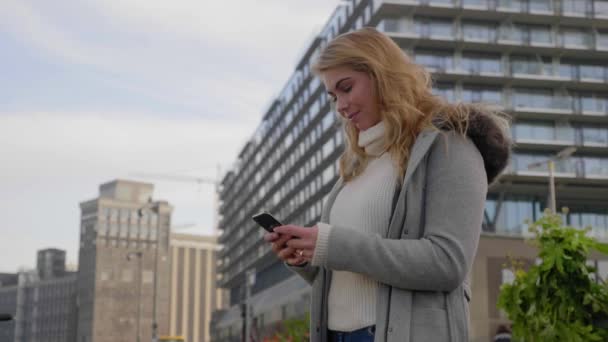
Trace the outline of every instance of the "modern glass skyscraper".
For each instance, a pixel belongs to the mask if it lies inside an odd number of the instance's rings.
[[[231,309],[217,314],[214,320],[215,341],[238,339],[242,331],[241,306],[245,299],[245,273],[253,269],[257,275],[250,302],[259,333],[272,328],[276,321],[301,314],[308,309],[306,285],[294,276],[275,258],[262,238],[264,232],[250,219],[253,214],[267,210],[286,223],[313,225],[319,220],[323,199],[337,178],[337,160],[343,147],[343,139],[322,84],[310,72],[311,63],[326,43],[339,34],[366,26],[373,26],[391,36],[407,54],[433,72],[435,93],[450,101],[481,102],[495,106],[512,115],[512,134],[516,144],[510,166],[489,190],[482,243],[494,248],[520,248],[512,244],[527,233],[524,220],[537,219],[548,204],[548,164],[533,168],[531,164],[548,159],[567,147],[577,147],[574,155],[556,162],[557,209],[565,205],[571,210],[563,216],[567,224],[579,227],[590,225],[594,236],[608,240],[608,72],[608,0],[350,0],[339,5],[323,29],[309,44],[282,92],[269,107],[253,136],[243,148],[233,170],[227,173],[220,186],[220,241],[224,247],[218,258],[219,285],[230,290]],[[488,281],[474,280],[473,291],[484,295],[486,299],[473,303],[472,315],[490,316],[473,322],[474,338],[485,338],[502,318],[495,308],[496,291]],[[501,271],[501,263],[495,258],[476,264],[477,280],[481,271],[507,282],[508,274]],[[598,261],[601,277],[608,269],[604,261]]]

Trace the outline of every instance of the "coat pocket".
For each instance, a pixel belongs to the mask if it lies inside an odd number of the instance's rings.
[[[449,340],[448,321],[447,311],[445,309],[422,307],[413,307],[412,316],[410,340],[412,342],[421,342],[432,341],[441,342]]]

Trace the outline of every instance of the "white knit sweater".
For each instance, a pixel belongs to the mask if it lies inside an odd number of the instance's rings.
[[[391,212],[391,206],[397,179],[397,170],[388,152],[383,154],[383,146],[384,122],[378,124],[359,133],[358,143],[370,157],[370,161],[362,174],[345,184],[337,196],[330,213],[330,223],[318,223],[319,231],[314,255],[311,263],[315,266],[325,266],[327,252],[331,247],[328,243],[332,225],[358,230],[380,235],[388,228]],[[343,271],[333,271],[328,303],[328,326],[330,330],[351,331],[375,324],[377,281],[361,274]]]

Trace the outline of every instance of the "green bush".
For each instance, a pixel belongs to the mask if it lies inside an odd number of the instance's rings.
[[[282,323],[284,328],[283,332],[277,333],[277,337],[280,342],[294,342],[309,341],[309,330],[310,316],[307,312],[303,318],[297,318],[284,320]]]
[[[538,248],[540,264],[532,266],[525,272],[520,263],[512,262],[515,279],[512,284],[504,284],[501,288],[497,306],[505,311],[512,322],[513,337],[529,342],[573,341],[608,341],[608,330],[593,324],[599,319],[608,317],[608,288],[605,283],[598,284],[591,278],[596,269],[586,264],[589,254],[594,249],[608,255],[608,245],[600,243],[586,234],[591,228],[580,229],[563,226],[561,216],[545,211],[544,217],[535,222],[528,222],[531,231],[535,236],[530,242]]]

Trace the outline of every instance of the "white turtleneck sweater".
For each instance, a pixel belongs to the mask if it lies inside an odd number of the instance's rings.
[[[370,157],[369,162],[362,174],[345,184],[337,196],[331,209],[329,223],[318,223],[318,233],[315,251],[311,263],[315,266],[325,266],[327,251],[333,247],[328,245],[332,225],[382,235],[388,229],[391,212],[392,202],[397,180],[397,170],[391,158],[389,153],[383,153],[384,133],[385,129],[384,122],[380,123],[363,131],[359,132],[358,143]],[[333,271],[328,303],[328,328],[333,330],[350,332],[376,323],[376,293],[378,282],[362,274],[343,271]]]

